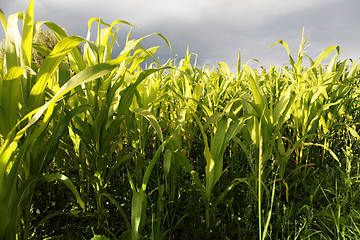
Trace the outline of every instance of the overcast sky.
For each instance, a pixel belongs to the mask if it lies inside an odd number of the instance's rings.
[[[288,63],[288,58],[285,50],[280,44],[270,48],[273,43],[281,39],[288,43],[293,54],[297,53],[303,27],[305,31],[305,37],[309,36],[307,52],[314,59],[322,50],[331,45],[339,45],[343,51],[340,55],[340,59],[351,58],[356,61],[360,56],[360,0],[355,0],[35,0],[35,21],[52,21],[64,27],[70,35],[79,35],[85,38],[87,31],[87,23],[90,18],[99,17],[109,23],[117,19],[125,20],[137,26],[133,31],[131,36],[135,38],[156,32],[163,34],[170,42],[178,58],[183,58],[188,45],[191,53],[196,53],[201,58],[200,65],[207,64],[215,67],[219,61],[224,61],[234,70],[237,63],[238,53],[240,49],[242,63],[254,58],[258,60],[265,66],[273,65],[282,66]],[[0,0],[0,8],[7,17],[11,14],[17,12],[26,12],[29,0]],[[175,58],[166,45],[159,37],[154,36],[143,42],[146,47],[160,45],[158,55],[164,63],[170,57]],[[119,29],[125,34],[130,28],[124,25]],[[0,29],[0,38],[4,39],[4,30]]]

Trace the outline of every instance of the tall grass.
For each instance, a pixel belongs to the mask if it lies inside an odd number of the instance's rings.
[[[360,65],[352,60],[339,61],[340,47],[330,45],[314,61],[305,54],[306,39],[303,34],[297,55],[292,55],[286,42],[280,41],[289,56],[289,66],[254,69],[238,60],[236,74],[232,74],[227,64],[222,62],[213,68],[197,67],[197,57],[187,51],[183,60],[170,59],[161,67],[155,56],[158,47],[142,48],[141,41],[151,35],[136,39],[126,36],[123,49],[114,57],[119,24],[132,25],[121,20],[108,24],[97,18],[89,20],[87,37],[68,36],[62,28],[51,22],[33,22],[34,1],[30,1],[27,12],[10,15],[7,19],[1,11],[0,16],[6,35],[5,56],[0,58],[0,239],[66,237],[89,239],[98,234],[114,239],[198,239],[202,238],[235,239],[333,238],[360,237],[360,216],[358,212],[359,152],[359,87]],[[42,25],[47,25],[58,41],[53,50],[32,42]],[[47,186],[55,186],[67,195],[69,199],[52,198],[52,188]],[[34,48],[46,58],[39,65],[32,61],[31,55]],[[97,24],[96,37],[92,40],[93,24]],[[171,50],[171,46],[164,36],[154,33],[160,37]],[[78,227],[67,223],[70,219],[77,219]],[[328,66],[321,63],[333,53]],[[302,65],[306,57],[310,63],[309,68]],[[153,60],[144,70],[142,62]],[[54,224],[61,224],[63,231],[54,228]],[[19,32],[18,19],[24,24]]]

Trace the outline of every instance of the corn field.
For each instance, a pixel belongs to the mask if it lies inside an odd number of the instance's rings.
[[[223,61],[213,68],[197,67],[197,56],[188,52],[182,59],[170,59],[162,66],[155,55],[159,47],[144,48],[140,43],[147,38],[161,38],[168,49],[173,51],[169,42],[160,32],[134,40],[129,32],[123,42],[118,44],[117,39],[120,25],[134,26],[128,22],[120,20],[109,24],[96,17],[88,21],[88,37],[68,36],[64,29],[52,22],[34,22],[34,1],[30,0],[26,13],[16,13],[7,17],[0,11],[0,18],[6,35],[4,52],[0,57],[0,239],[202,239],[360,239],[360,64],[352,60],[339,61],[340,49],[337,45],[328,47],[315,59],[311,59],[305,52],[307,38],[302,37],[297,55],[291,54],[287,42],[279,41],[289,58],[289,63],[286,67],[251,68],[248,63],[242,65],[240,53],[235,74]],[[35,42],[35,36],[44,27],[49,28],[58,42],[53,49]],[[32,57],[34,49],[45,58],[38,65]],[[114,54],[118,45],[122,46],[119,55]]]

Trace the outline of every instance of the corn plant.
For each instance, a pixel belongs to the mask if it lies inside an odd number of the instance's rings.
[[[187,53],[185,59],[179,63],[179,70],[171,71],[167,76],[168,81],[166,81],[164,87],[168,87],[173,93],[173,98],[177,99],[174,105],[168,105],[168,108],[173,109],[170,113],[170,119],[174,119],[171,144],[167,150],[164,160],[165,177],[171,176],[169,172],[179,168],[177,166],[178,161],[191,174],[197,188],[201,193],[205,208],[206,226],[210,228],[210,207],[212,191],[222,174],[223,170],[223,155],[230,141],[241,129],[245,120],[241,118],[237,118],[235,114],[241,109],[235,109],[234,113],[230,110],[236,101],[234,100],[228,104],[219,102],[227,98],[227,89],[229,84],[233,82],[232,76],[227,65],[223,63],[219,65],[220,71],[226,72],[227,76],[216,75],[211,79],[200,69],[191,66],[190,61],[191,55]],[[187,142],[186,136],[189,134],[195,137],[197,133],[201,134],[205,148],[203,151],[206,162],[205,171],[206,179],[204,184],[202,184],[195,167],[191,165],[190,156],[183,155],[185,146],[182,144]],[[216,110],[222,110],[220,105],[224,105],[226,109],[222,114]],[[211,136],[211,140],[210,145],[206,132],[210,132]],[[229,117],[230,112],[232,112],[234,119]],[[207,95],[202,89],[209,91]],[[213,90],[209,86],[214,86]],[[185,130],[184,134],[180,133]],[[205,87],[206,83],[208,88]]]
[[[287,43],[283,41],[275,42],[283,45],[289,57],[289,66],[252,69],[248,64],[242,65],[239,54],[236,74],[232,74],[226,63],[219,63],[216,68],[197,67],[197,58],[187,50],[185,58],[180,60],[170,59],[161,66],[154,56],[159,47],[144,48],[140,43],[150,35],[137,39],[131,39],[129,30],[119,54],[114,56],[120,25],[134,26],[125,21],[118,20],[108,24],[98,18],[89,19],[87,38],[67,35],[64,29],[51,22],[33,22],[34,1],[31,0],[26,13],[11,14],[8,19],[0,11],[0,18],[6,34],[4,53],[0,57],[0,239],[29,239],[33,230],[35,239],[39,233],[38,227],[46,222],[63,221],[52,217],[65,214],[76,217],[87,224],[87,230],[97,221],[97,228],[87,237],[95,239],[188,238],[194,235],[226,239],[240,237],[309,239],[316,236],[322,238],[355,238],[359,236],[359,214],[357,210],[359,163],[359,63],[351,60],[339,61],[340,48],[336,46],[329,46],[314,60],[306,55],[304,33],[296,56],[291,55]],[[73,210],[59,209],[44,217],[33,214],[31,209],[40,195],[36,192],[44,181],[63,183],[75,197],[77,203],[66,203]],[[43,26],[48,27],[57,40],[56,46],[52,49],[34,40]],[[35,62],[31,55],[34,49],[44,57],[43,62]],[[331,54],[335,54],[326,66],[321,63]],[[64,237],[50,235],[47,228],[43,237]],[[154,33],[163,39],[171,50],[170,44],[164,36]],[[74,169],[78,174],[70,180]],[[304,63],[306,59],[310,62],[307,68]],[[148,66],[143,63],[152,59]],[[22,28],[17,27],[20,19]],[[331,184],[336,177],[335,187]]]
[[[338,52],[332,60],[326,72],[322,72],[321,62],[336,49],[340,52],[337,46],[331,46],[325,49],[314,61],[310,58],[310,67],[305,69],[302,65],[305,55],[305,46],[307,39],[304,40],[304,33],[302,39],[297,56],[297,62],[291,57],[288,46],[285,42],[279,41],[274,44],[281,43],[287,51],[292,69],[291,73],[288,69],[284,69],[284,74],[294,87],[294,91],[297,96],[292,105],[292,116],[294,135],[295,139],[292,143],[297,149],[295,163],[299,165],[304,157],[303,154],[305,144],[302,141],[306,139],[310,141],[319,134],[327,134],[326,130],[331,128],[333,123],[328,122],[327,126],[323,126],[324,118],[322,115],[326,115],[333,119],[332,114],[336,113],[336,109],[344,109],[340,106],[347,103],[340,97],[336,97],[330,98],[332,90],[337,88],[338,84],[338,80],[343,73],[346,63],[342,64],[340,72],[333,71],[334,65],[337,61]],[[317,145],[331,153],[334,158],[338,160],[331,150],[325,145],[320,143]],[[319,122],[321,127],[326,128],[324,132],[319,132]],[[301,148],[295,145],[302,143]],[[324,114],[326,110],[331,114]],[[345,88],[343,92],[347,91]],[[304,162],[307,164],[308,160]]]
[[[290,116],[290,107],[294,97],[291,93],[292,89],[292,85],[285,85],[279,95],[279,99],[269,98],[264,88],[260,86],[259,81],[263,76],[259,76],[251,68],[244,64],[243,68],[244,74],[249,82],[249,86],[251,90],[252,95],[245,95],[243,103],[244,105],[245,114],[252,117],[247,121],[246,128],[244,128],[243,135],[250,146],[253,146],[253,152],[256,164],[254,165],[253,171],[256,176],[256,189],[258,205],[258,215],[259,239],[265,239],[268,224],[266,224],[264,229],[262,229],[263,224],[262,213],[263,194],[265,182],[268,178],[271,171],[275,171],[274,167],[270,168],[269,160],[272,160],[273,154],[279,156],[285,153],[285,149],[282,140],[282,129],[283,125]],[[271,210],[268,214],[268,222],[271,216]],[[266,79],[272,81],[276,79]]]
[[[6,53],[2,69],[1,87],[19,87],[22,91],[14,93],[11,98],[5,98],[8,93],[2,91],[1,111],[9,111],[5,114],[1,114],[1,135],[4,141],[1,147],[1,162],[0,177],[1,193],[0,197],[2,218],[0,234],[2,238],[15,239],[20,216],[23,207],[31,197],[31,191],[38,180],[44,168],[51,162],[57,147],[58,139],[63,133],[71,117],[84,111],[84,107],[74,107],[70,113],[64,116],[65,109],[60,99],[67,93],[78,85],[98,78],[115,70],[123,60],[121,56],[114,60],[110,60],[103,63],[94,65],[85,69],[81,66],[77,68],[78,72],[75,76],[62,82],[61,86],[51,78],[64,57],[69,53],[72,57],[71,65],[75,65],[79,62],[78,53],[76,46],[86,40],[76,36],[66,38],[63,31],[56,31],[58,37],[62,39],[45,59],[37,73],[32,69],[31,62],[32,39],[34,26],[32,21],[33,17],[33,2],[31,0],[25,17],[22,13],[11,15],[7,24],[4,16],[1,12],[1,19],[7,35]],[[56,179],[61,180],[68,185],[78,198],[79,205],[84,209],[84,204],[73,185],[62,174],[56,174],[44,178],[49,181]],[[18,32],[16,23],[17,17],[24,21],[24,26],[22,39]],[[61,29],[54,24],[48,23],[46,24],[54,29]],[[52,90],[57,92],[48,97],[46,93]],[[9,110],[10,106],[16,107],[17,111]],[[47,85],[53,86],[53,89],[47,89]],[[26,238],[28,233],[24,233]],[[40,116],[45,113],[44,117]]]

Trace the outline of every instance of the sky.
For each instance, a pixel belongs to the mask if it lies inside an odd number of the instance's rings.
[[[339,55],[339,60],[350,58],[357,61],[360,57],[360,0],[228,0],[99,0],[35,0],[35,21],[52,21],[65,28],[69,35],[79,35],[85,38],[87,34],[87,23],[90,18],[98,17],[107,23],[111,23],[116,20],[126,20],[137,27],[132,29],[131,38],[138,38],[156,32],[163,34],[169,41],[177,57],[171,52],[164,41],[159,36],[151,36],[142,42],[144,47],[160,46],[157,55],[161,62],[165,62],[170,58],[184,59],[186,49],[198,56],[198,66],[216,67],[219,62],[225,62],[235,71],[240,50],[242,65],[250,60],[249,65],[256,67],[261,65],[267,68],[271,65],[281,66],[288,65],[288,57],[285,49],[279,44],[271,47],[277,40],[284,40],[289,45],[291,54],[296,55],[300,44],[303,30],[308,38],[306,52],[313,60],[326,48],[332,45],[338,45],[343,52]],[[0,0],[0,8],[7,17],[11,14],[18,12],[26,12],[29,0]],[[123,43],[125,34],[130,30],[129,26],[124,25],[120,27],[119,44]],[[0,38],[3,39],[5,35],[3,28],[0,28]],[[324,64],[328,63],[333,55],[330,55]],[[257,59],[259,63],[250,59]]]

